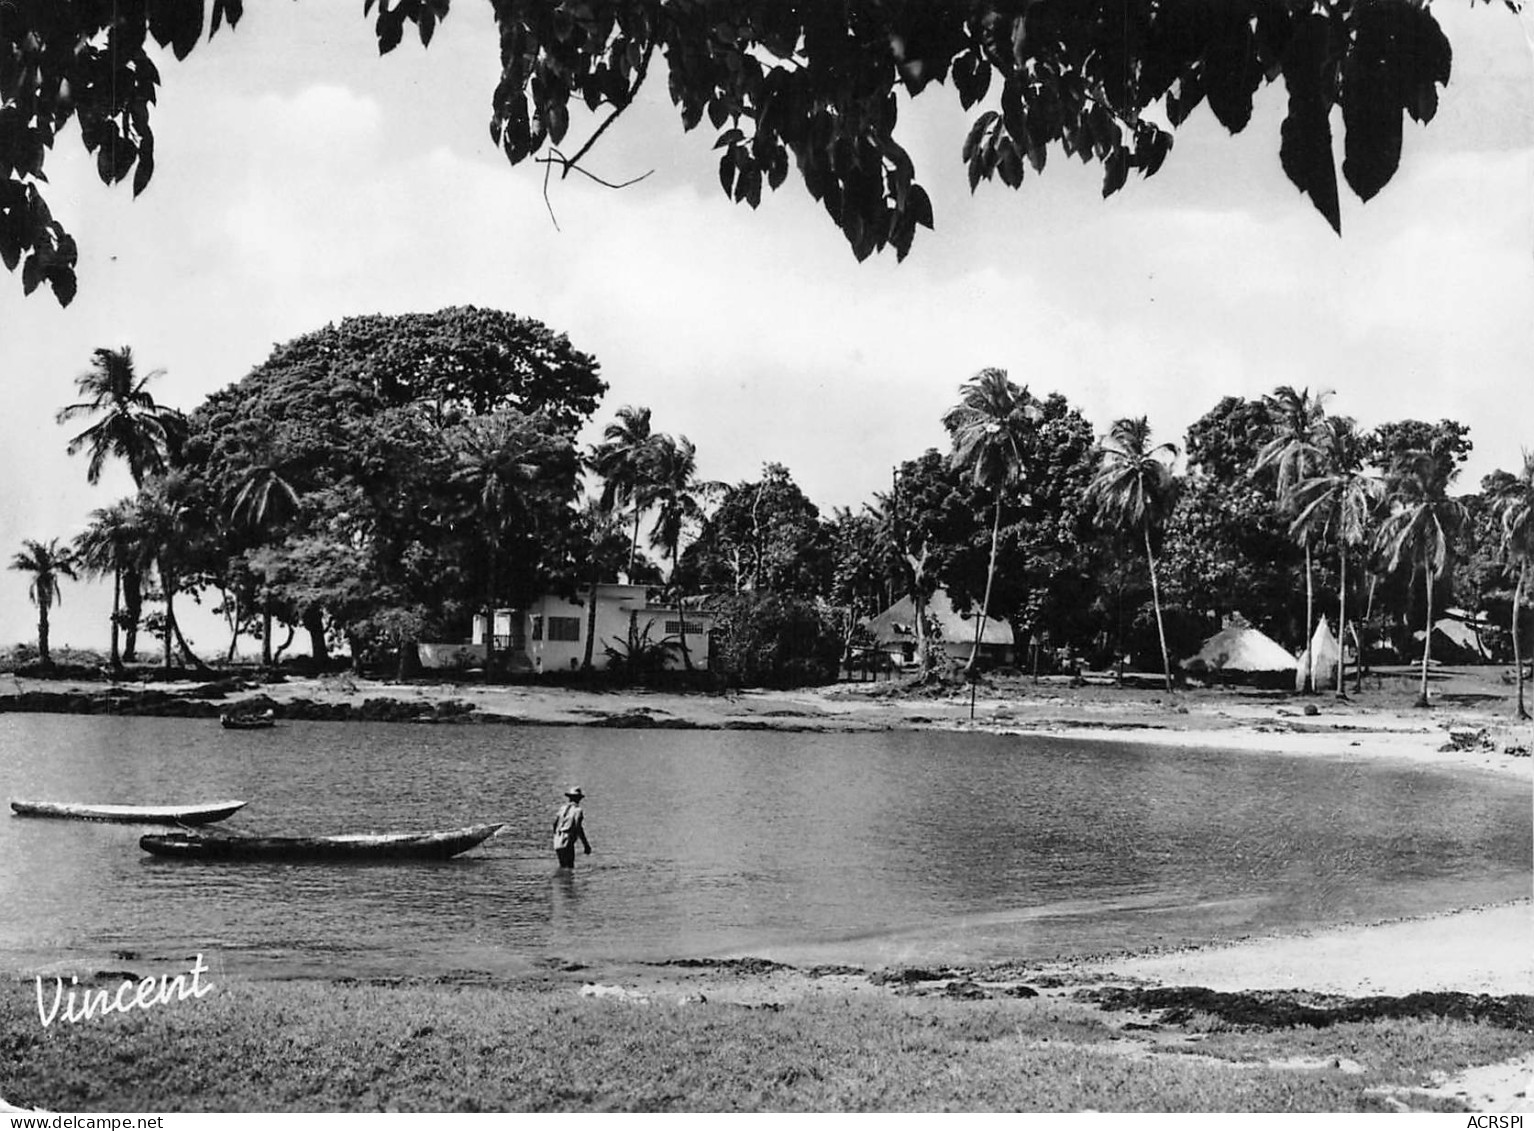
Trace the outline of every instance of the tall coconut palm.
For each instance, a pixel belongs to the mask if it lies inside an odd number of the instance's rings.
[[[136,486],[140,487],[152,476],[166,472],[170,455],[184,432],[184,420],[178,411],[158,404],[145,386],[165,371],[157,369],[141,377],[137,374],[131,348],[114,349],[99,348],[94,351],[91,368],[76,378],[77,389],[83,400],[60,409],[55,419],[61,424],[83,416],[99,417],[94,423],[69,441],[67,450],[72,456],[83,449],[88,451],[87,479],[93,485],[98,482],[109,456],[124,459]]]
[[[1401,455],[1387,477],[1387,498],[1390,510],[1377,531],[1375,543],[1385,557],[1387,570],[1393,572],[1406,562],[1424,577],[1426,607],[1420,691],[1416,706],[1430,707],[1427,681],[1433,626],[1433,583],[1447,571],[1452,555],[1454,538],[1465,519],[1464,505],[1446,494],[1455,474],[1442,475],[1431,452],[1417,451]]]
[[[1312,395],[1308,388],[1297,391],[1292,386],[1281,386],[1263,400],[1275,433],[1274,438],[1259,451],[1253,470],[1257,471],[1272,467],[1277,468],[1277,488],[1281,502],[1290,498],[1292,487],[1308,478],[1321,457],[1320,438],[1325,412],[1324,403],[1331,393],[1324,390]],[[1308,644],[1314,624],[1314,594],[1311,544],[1308,532],[1302,532],[1306,580],[1306,607],[1304,637]],[[1304,680],[1304,691],[1314,691],[1313,661],[1307,647],[1307,668]]]
[[[1517,718],[1524,720],[1531,718],[1525,706],[1523,668],[1520,635],[1521,596],[1527,587],[1534,564],[1534,452],[1524,451],[1521,473],[1502,482],[1490,500],[1501,523],[1503,552],[1511,565],[1517,566],[1518,572],[1513,592],[1512,617],[1512,633],[1514,650]]]
[[[622,566],[627,555],[632,569],[633,561],[627,535],[618,522],[612,510],[603,506],[600,499],[588,500],[581,509],[579,525],[583,538],[588,584],[586,641],[581,670],[589,672],[592,668],[596,630],[597,589],[604,576],[613,576]]]
[[[530,498],[542,489],[545,466],[552,451],[568,442],[540,430],[533,419],[512,410],[466,420],[449,438],[455,464],[449,479],[467,494],[461,515],[474,521],[484,540],[486,555],[486,681],[493,679],[495,650],[495,614],[501,542],[519,525],[530,521]]]
[[[676,439],[668,435],[659,435],[654,438],[646,459],[646,470],[650,502],[657,512],[650,536],[650,544],[668,557],[671,563],[669,582],[677,603],[682,655],[686,669],[692,672],[693,666],[686,640],[685,610],[680,589],[679,560],[686,529],[703,522],[705,517],[701,499],[714,490],[716,485],[700,481],[696,476],[696,446],[685,436]]]
[[[32,577],[28,595],[38,610],[39,652],[40,664],[46,668],[52,665],[49,635],[49,609],[61,601],[61,584],[63,580],[76,578],[73,556],[69,549],[60,546],[57,538],[44,543],[24,539],[22,551],[15,554],[10,565],[11,569],[30,573]]]
[[[122,610],[125,572],[136,570],[141,572],[145,564],[143,546],[143,530],[134,499],[125,499],[107,508],[98,508],[92,512],[90,525],[75,539],[74,552],[77,563],[90,575],[104,577],[109,574],[113,577],[113,608],[111,618],[110,661],[114,670],[122,666],[123,654],[120,648],[120,633],[123,621]]]
[[[1161,527],[1170,513],[1175,493],[1175,477],[1167,460],[1176,456],[1176,446],[1166,443],[1152,447],[1147,417],[1120,419],[1114,423],[1107,438],[1099,446],[1099,469],[1088,487],[1087,499],[1095,505],[1096,522],[1121,534],[1139,534],[1144,542],[1167,691],[1172,691],[1169,656],[1162,617],[1152,534]]]
[[[626,406],[618,410],[616,419],[605,427],[603,442],[592,449],[590,462],[592,469],[604,480],[599,502],[608,510],[633,506],[633,523],[629,557],[629,573],[634,571],[642,514],[649,505],[651,490],[650,475],[654,445],[657,439],[651,428],[651,410],[647,407]]]
[[[965,671],[972,674],[977,667],[982,631],[988,617],[998,551],[1003,499],[1007,490],[1020,482],[1024,472],[1024,451],[1028,438],[1041,416],[1040,409],[1027,390],[1011,382],[1005,370],[986,367],[961,387],[961,401],[944,416],[942,422],[952,437],[950,467],[966,469],[975,485],[992,489],[994,514],[985,590],[971,654]]]
[[[1317,474],[1293,484],[1285,506],[1294,514],[1289,533],[1307,546],[1312,538],[1331,532],[1337,538],[1340,565],[1338,630],[1339,636],[1339,658],[1336,681],[1337,698],[1346,699],[1341,643],[1347,630],[1347,585],[1349,550],[1363,545],[1370,536],[1373,519],[1384,490],[1380,479],[1364,470],[1364,446],[1351,417],[1327,417],[1322,423],[1317,442]]]
[[[229,508],[230,519],[237,526],[243,526],[261,540],[271,536],[287,520],[298,513],[300,502],[297,491],[273,463],[257,463],[248,468],[239,479],[230,497]],[[269,597],[262,600],[262,662],[265,667],[272,665],[272,605]]]

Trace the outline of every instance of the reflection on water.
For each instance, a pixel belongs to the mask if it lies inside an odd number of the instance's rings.
[[[502,834],[454,862],[368,865],[202,864],[147,857],[130,827],[0,817],[0,968],[107,957],[119,949],[149,956],[213,953],[230,969],[249,974],[431,974],[463,969],[513,973],[545,960],[754,954],[798,962],[996,961],[1163,945],[1345,920],[1382,918],[1526,896],[1532,828],[1527,787],[1493,778],[1469,782],[1410,768],[1017,737],[912,732],[840,735],[292,722],[266,732],[223,731],[210,721],[0,714],[0,793],[13,797],[152,804],[240,796],[251,803],[223,827],[272,834],[413,830],[506,821]],[[547,832],[565,785],[582,785],[594,851],[569,872],[556,871]]]

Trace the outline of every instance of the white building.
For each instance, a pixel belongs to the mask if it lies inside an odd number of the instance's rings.
[[[665,651],[664,667],[674,670],[687,666],[680,649],[684,626],[686,646],[693,669],[708,670],[713,615],[655,600],[656,589],[641,585],[599,584],[595,591],[595,622],[591,622],[590,590],[582,591],[575,600],[547,594],[524,609],[496,609],[494,631],[496,651],[514,671],[548,672],[578,670],[586,657],[588,626],[593,627],[592,666],[599,671],[610,666],[609,648],[624,657],[635,647],[669,645]],[[429,668],[465,667],[484,663],[486,618],[476,614],[469,644],[424,644],[418,648],[423,666]]]

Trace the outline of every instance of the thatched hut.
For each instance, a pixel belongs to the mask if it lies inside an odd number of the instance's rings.
[[[1213,683],[1230,683],[1270,687],[1284,687],[1293,678],[1296,668],[1295,658],[1275,641],[1237,615],[1229,618],[1222,630],[1205,641],[1197,654],[1183,661],[1180,666],[1189,674]]]

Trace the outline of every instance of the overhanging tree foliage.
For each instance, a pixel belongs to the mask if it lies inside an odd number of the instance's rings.
[[[1172,133],[1202,102],[1232,134],[1247,127],[1258,90],[1281,80],[1288,107],[1278,141],[1282,170],[1339,233],[1342,223],[1330,116],[1341,109],[1344,180],[1365,201],[1390,181],[1400,161],[1404,116],[1427,123],[1450,76],[1451,47],[1425,3],[1415,0],[861,0],[797,4],[726,0],[493,0],[503,70],[491,97],[491,134],[513,165],[531,159],[572,172],[648,81],[665,81],[686,130],[707,121],[717,133],[720,184],[727,195],[754,208],[796,168],[805,188],[825,209],[859,259],[890,246],[903,259],[919,226],[934,226],[932,204],[896,131],[902,100],[950,84],[963,107],[975,113],[960,151],[972,187],[993,178],[1014,189],[1044,168],[1050,151],[1103,166],[1103,195],[1122,189],[1131,171],[1152,176],[1172,151]],[[107,185],[131,178],[136,196],[156,171],[150,115],[161,82],[154,43],[182,60],[201,40],[243,17],[244,0],[122,0],[113,3],[4,0],[0,12],[0,257],[29,293],[46,282],[63,305],[75,295],[77,246],[42,196],[47,154],[71,121]],[[364,0],[383,54],[400,45],[409,24],[428,45],[451,0]],[[579,143],[570,137],[572,113],[585,107],[601,119]]]

